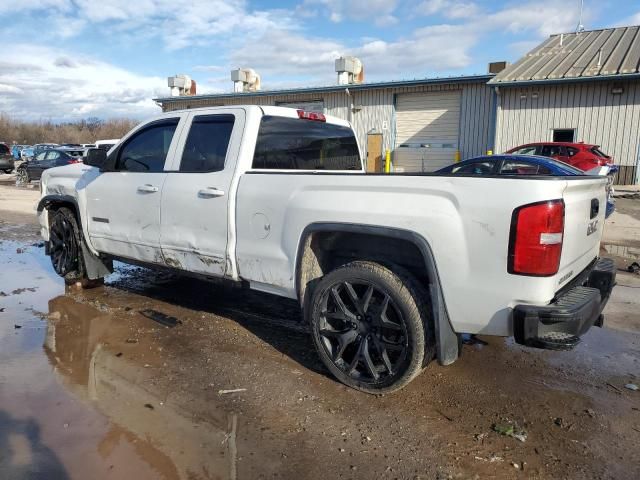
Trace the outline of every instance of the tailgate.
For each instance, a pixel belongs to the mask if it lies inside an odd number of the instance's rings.
[[[562,286],[588,266],[598,255],[604,226],[606,207],[606,191],[607,179],[603,178],[577,179],[568,181],[563,196],[565,207],[565,214],[563,244],[558,279],[558,287]]]

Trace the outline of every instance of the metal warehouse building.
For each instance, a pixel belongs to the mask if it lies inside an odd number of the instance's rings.
[[[321,112],[351,121],[368,164],[378,164],[387,148],[393,152],[394,171],[430,171],[452,163],[458,150],[463,158],[479,155],[491,148],[493,141],[492,120],[495,116],[492,89],[486,85],[491,75],[343,85],[285,90],[172,97],[157,100],[165,111],[212,106],[247,104],[286,106]]]
[[[489,82],[498,95],[496,130],[496,152],[525,143],[543,141],[581,141],[598,145],[620,165],[617,184],[632,184],[640,182],[639,160],[640,156],[640,27],[635,26],[557,35],[553,35],[514,64],[509,66]]]
[[[553,35],[518,61],[494,75],[468,76],[379,83],[339,85],[285,90],[170,97],[156,100],[166,110],[240,104],[281,105],[323,112],[351,121],[356,131],[369,170],[379,169],[384,150],[391,150],[394,171],[431,171],[453,162],[458,156],[463,159],[483,154],[488,150],[500,152],[525,143],[551,141],[581,141],[598,145],[620,165],[617,184],[640,183],[640,26]]]

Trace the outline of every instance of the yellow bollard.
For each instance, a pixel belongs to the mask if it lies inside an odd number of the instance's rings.
[[[461,155],[459,150],[456,150],[454,157],[454,162],[456,163],[460,162],[461,158]]]
[[[487,150],[486,155],[490,156],[493,155],[493,151],[491,150]]]
[[[385,159],[384,172],[388,174],[389,172],[390,174],[391,162],[391,155],[390,150],[386,150],[385,157]]]

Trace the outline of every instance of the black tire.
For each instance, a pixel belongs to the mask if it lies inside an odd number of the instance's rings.
[[[82,236],[75,215],[69,208],[60,208],[54,212],[49,229],[50,233],[49,245],[49,249],[52,265],[57,274],[65,280],[66,284],[70,285],[79,283],[83,287],[91,287],[102,284],[102,279],[95,280],[91,280],[87,277],[81,248]]]
[[[314,344],[323,363],[336,378],[350,387],[372,394],[388,393],[401,389],[420,373],[423,367],[434,357],[435,345],[432,334],[427,292],[411,274],[397,266],[386,267],[370,261],[354,261],[329,273],[321,279],[315,287],[306,314],[311,325]]]
[[[14,170],[12,169],[5,169],[4,172],[5,174],[9,174]]]

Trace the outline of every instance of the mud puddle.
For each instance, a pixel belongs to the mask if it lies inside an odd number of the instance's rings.
[[[640,335],[605,328],[592,330],[574,352],[550,352],[527,349],[499,338],[481,338],[488,343],[465,346],[463,357],[449,368],[432,363],[412,384],[397,394],[375,397],[349,390],[328,377],[317,359],[295,303],[136,267],[119,266],[103,287],[86,291],[65,290],[39,247],[5,241],[0,243],[0,310],[0,401],[0,478],[94,479],[109,478],[157,478],[178,479],[242,478],[638,478],[640,474],[640,393],[624,389],[626,382],[640,383]],[[497,433],[493,426],[516,424],[527,433],[525,442]]]

